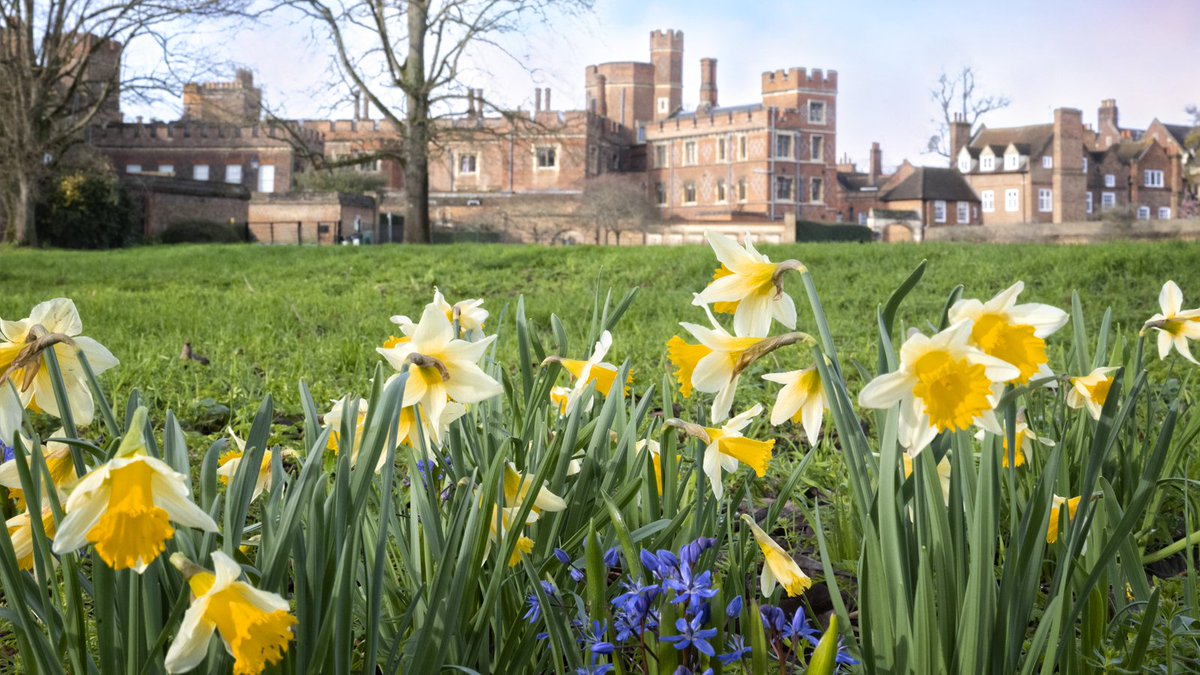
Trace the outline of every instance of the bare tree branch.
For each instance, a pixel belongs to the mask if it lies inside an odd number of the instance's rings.
[[[927,143],[926,153],[949,157],[952,151],[948,146],[949,130],[957,114],[970,125],[973,132],[983,116],[991,112],[1009,107],[1011,100],[1007,95],[989,95],[977,94],[976,74],[971,66],[964,66],[957,74],[953,75],[943,71],[931,89],[930,96],[936,105],[938,113],[931,121],[935,129]]]

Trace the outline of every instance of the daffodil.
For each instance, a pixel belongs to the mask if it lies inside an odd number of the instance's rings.
[[[503,480],[504,502],[506,508],[518,508],[523,505],[533,487],[534,477],[520,472],[510,461],[505,467]],[[530,512],[530,522],[537,520],[541,512],[557,512],[565,510],[566,506],[565,500],[552,492],[545,486],[540,486],[536,492]]]
[[[34,535],[31,514],[26,510],[6,521],[7,532],[14,550],[19,569],[25,571],[33,570]],[[55,533],[55,522],[51,509],[48,505],[42,509],[42,524],[46,537],[53,537]]]
[[[52,482],[61,495],[65,495],[78,478],[68,444],[50,440],[43,445],[43,459]],[[26,508],[23,492],[15,458],[0,465],[0,484],[8,489],[11,497],[15,500],[17,510]],[[60,428],[51,434],[52,437],[62,437],[66,433]]]
[[[5,372],[18,388],[23,406],[41,410],[57,417],[62,417],[48,370],[42,366],[42,352],[52,348],[59,363],[68,404],[74,420],[79,425],[91,424],[94,414],[94,402],[79,355],[85,355],[94,373],[98,375],[120,363],[109,350],[93,339],[81,335],[82,323],[74,304],[70,299],[60,298],[36,304],[28,318],[17,321],[0,320],[0,380]]]
[[[502,545],[507,534],[514,526],[518,508],[505,508],[494,504],[489,524],[489,533],[488,554],[492,545]],[[521,533],[507,563],[510,568],[517,565],[524,556],[532,552],[535,541]],[[533,522],[537,519],[535,514],[531,511],[526,519],[525,524]]]
[[[655,476],[655,480],[657,492],[660,496],[663,494],[663,467],[661,454],[660,443],[651,439],[641,439],[635,445],[635,453],[639,453],[645,450],[650,453],[652,465]],[[676,461],[680,460],[680,455],[676,454]]]
[[[1072,387],[1067,391],[1066,402],[1069,407],[1076,409],[1085,407],[1093,418],[1099,421],[1103,406],[1108,396],[1113,380],[1111,374],[1116,371],[1118,367],[1101,367],[1095,369],[1085,376],[1071,378]]]
[[[444,314],[447,320],[452,323],[457,317],[459,323],[459,327],[463,337],[471,341],[477,341],[483,337],[484,324],[489,315],[488,311],[482,308],[484,299],[470,299],[461,301],[451,305],[447,302],[439,289],[435,286],[433,300],[431,304],[436,305]],[[401,315],[391,317],[392,323],[398,325],[406,336],[410,336],[417,325],[408,317]]]
[[[772,409],[770,421],[773,426],[777,426],[790,419],[795,423],[802,424],[810,445],[816,446],[819,441],[823,416],[827,404],[818,370],[813,366],[805,369],[764,375],[762,379],[784,385],[778,393],[776,401]]]
[[[689,344],[678,336],[674,336],[666,343],[668,358],[675,369],[675,376],[680,388],[680,394],[685,398],[690,398],[693,391],[692,379],[694,371],[699,362],[714,351],[703,344]]]
[[[1024,283],[1020,281],[985,303],[975,299],[958,300],[949,310],[948,317],[952,323],[971,321],[970,343],[985,353],[1017,367],[1021,373],[1014,381],[1019,384],[1026,384],[1036,376],[1043,377],[1053,376],[1048,367],[1045,339],[1066,324],[1068,316],[1063,310],[1049,305],[1034,303],[1017,304],[1017,298],[1024,288]]]
[[[327,449],[332,452],[337,453],[342,444],[341,433],[343,420],[349,409],[348,396],[333,401],[330,410],[323,415],[324,424],[332,430],[327,441]],[[355,430],[351,452],[351,462],[356,461],[362,438],[363,427],[368,412],[369,404],[365,399],[359,398],[354,426]]]
[[[234,478],[246,451],[246,442],[235,434],[232,428],[226,428],[235,449],[224,453],[219,457],[217,473],[218,479],[224,486],[230,484]],[[273,482],[272,468],[273,451],[267,449],[264,453],[258,475],[255,480],[254,488],[251,499],[257,499],[264,490],[270,489]],[[284,448],[282,457],[295,456],[295,452]]]
[[[403,395],[402,408],[420,403],[424,413],[432,420],[440,420],[447,402],[451,400],[464,404],[477,403],[502,393],[503,389],[497,381],[489,376],[477,365],[489,345],[495,338],[494,334],[473,343],[455,338],[452,325],[438,304],[427,305],[418,324],[414,328],[409,341],[390,348],[376,350],[399,372],[407,366],[409,375]]]
[[[712,329],[686,322],[679,323],[709,352],[701,357],[698,350],[688,350],[688,356],[697,356],[699,360],[676,365],[681,369],[691,369],[691,386],[697,391],[715,394],[711,410],[712,423],[719,423],[727,419],[740,377],[740,363],[746,352],[762,342],[764,337],[736,337],[730,334],[716,322],[715,318],[709,313]]]
[[[1161,312],[1154,315],[1145,324],[1142,331],[1153,329],[1158,331],[1157,344],[1160,360],[1165,359],[1173,347],[1183,357],[1194,363],[1198,363],[1191,353],[1188,343],[1189,339],[1193,340],[1200,339],[1200,309],[1182,310],[1183,296],[1177,284],[1169,279],[1160,291],[1159,300]]]
[[[720,428],[704,427],[674,419],[667,423],[682,428],[688,434],[706,444],[702,469],[709,478],[714,495],[719,499],[723,496],[723,471],[735,471],[741,463],[749,467],[760,477],[765,476],[772,454],[775,440],[763,441],[746,438],[741,432],[764,409],[760,403],[730,420]]]
[[[568,412],[568,405],[570,402],[570,396],[572,389],[569,387],[555,386],[550,389],[549,397],[552,405],[558,409],[560,416],[565,416]]]
[[[859,395],[859,404],[866,408],[885,409],[900,403],[899,441],[911,453],[916,453],[928,445],[940,431],[968,429],[972,424],[995,430],[999,428],[994,413],[1000,383],[1015,379],[1021,374],[1018,368],[995,357],[985,354],[968,343],[972,326],[969,322],[962,322],[930,337],[915,332],[901,346],[899,367],[896,371],[881,375],[869,382]]]
[[[949,501],[950,487],[950,482],[952,467],[948,454],[942,458],[936,467],[936,471],[938,476],[944,503],[948,505]],[[916,455],[906,452],[901,455],[905,479],[910,478],[913,472]]]
[[[416,450],[422,449],[425,457],[431,459],[434,455],[434,449],[440,447],[451,424],[467,414],[467,409],[465,405],[450,400],[443,408],[435,425],[425,413],[419,412],[416,405],[401,408],[398,424],[398,434],[399,444]],[[387,455],[381,455],[380,461],[375,471],[380,472]],[[418,419],[420,424],[418,432]]]
[[[718,310],[732,311],[734,315],[734,326],[736,335],[767,337],[773,319],[793,330],[796,324],[796,311],[793,299],[783,291],[779,279],[779,274],[788,269],[800,269],[799,262],[774,263],[755,249],[751,238],[747,235],[745,247],[739,246],[736,240],[726,235],[710,231],[705,234],[722,267],[713,280],[694,300],[697,305],[717,304]]]
[[[574,383],[568,394],[564,414],[569,413],[582,397],[589,383],[595,382],[595,389],[607,398],[612,393],[619,371],[615,365],[603,361],[612,344],[612,337],[609,331],[605,330],[601,334],[589,359],[585,361],[555,357],[548,358],[545,362],[557,362],[574,378]],[[632,379],[628,376],[626,383]]]
[[[1021,412],[1018,412],[1014,432],[1015,449],[1010,452],[1007,433],[1000,434],[1002,442],[1001,464],[1003,468],[1010,468],[1010,454],[1013,459],[1013,468],[1022,467],[1027,461],[1026,452],[1034,442],[1043,444],[1048,447],[1054,447],[1055,442],[1049,438],[1040,437],[1031,430],[1025,421]],[[985,432],[981,429],[976,435],[977,440],[983,440]]]
[[[114,570],[133,569],[140,574],[165,548],[165,544],[175,533],[169,522],[210,532],[217,532],[216,522],[189,499],[188,477],[175,471],[163,461],[148,455],[143,431],[147,416],[145,408],[138,408],[114,457],[82,478],[73,489],[65,504],[66,518],[60,523],[53,547],[54,553],[64,554],[91,543],[102,560]]]
[[[1068,523],[1075,518],[1081,498],[1077,496],[1069,499],[1061,497],[1057,495],[1053,495],[1049,521],[1046,538],[1046,542],[1050,544],[1056,543],[1059,537],[1059,533],[1061,514],[1061,510],[1065,506],[1067,510]]]
[[[282,659],[294,637],[293,628],[298,622],[291,614],[288,602],[278,594],[260,590],[241,580],[242,569],[233,559],[219,550],[212,553],[214,571],[210,572],[197,566],[178,553],[171,556],[171,562],[186,576],[193,598],[164,661],[167,673],[180,673],[192,670],[204,660],[214,631],[219,635],[227,651],[234,659],[234,675],[257,675]]]
[[[761,590],[764,598],[770,597],[777,584],[782,585],[789,597],[799,596],[812,586],[812,581],[800,568],[793,558],[785,551],[758,526],[750,515],[742,513],[741,518],[750,527],[756,542],[764,556],[764,563],[761,575]]]

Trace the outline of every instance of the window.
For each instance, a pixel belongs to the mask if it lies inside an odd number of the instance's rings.
[[[777,133],[775,141],[775,155],[777,158],[788,159],[792,159],[792,136],[789,134]]]
[[[947,205],[945,201],[938,200],[934,202],[934,223],[945,223],[947,219]]]
[[[716,150],[717,160],[723,162],[728,160],[727,155],[726,138],[722,137],[717,139]]]
[[[1052,191],[1049,189],[1039,189],[1038,194],[1039,211],[1043,213],[1049,213],[1053,211],[1052,196]]]
[[[275,167],[272,165],[263,165],[259,168],[258,177],[258,191],[264,193],[273,193],[275,190]]]
[[[1088,158],[1084,157],[1082,161],[1082,170],[1084,174],[1087,174],[1088,170]]]
[[[1171,209],[1168,207],[1160,207],[1158,210],[1158,219],[1163,220],[1169,220],[1171,217]]]
[[[865,212],[860,212],[858,215],[858,225],[867,225],[867,220],[868,214]]]
[[[980,171],[993,171],[995,167],[994,164],[995,159],[994,155],[989,154],[987,155],[982,155],[980,161]]]
[[[683,191],[683,204],[696,204],[696,187],[694,181],[688,181],[684,184]]]
[[[970,206],[968,202],[962,201],[957,202],[957,214],[956,222],[959,224],[967,224],[970,220]]]
[[[142,169],[141,165],[137,164],[130,164],[126,166],[126,174],[138,174],[142,173]]]
[[[726,184],[723,179],[718,179],[716,183],[716,203],[723,203],[727,202],[727,193]]]
[[[169,164],[159,165],[158,169],[158,173],[170,176],[174,176],[175,174],[174,166]]]
[[[1164,172],[1161,170],[1146,170],[1144,173],[1144,181],[1145,187],[1160,188],[1164,186]]]
[[[746,134],[741,134],[737,137],[738,143],[738,160],[746,160],[748,157],[748,146]]]
[[[657,109],[659,114],[665,114],[669,112],[669,99],[664,97],[657,100]]]
[[[684,165],[695,165],[697,162],[696,141],[688,141],[684,143]]]
[[[667,203],[667,199],[665,186],[662,182],[657,182],[654,187],[655,191],[655,203],[660,206],[665,206]]]
[[[1085,194],[1086,202],[1086,213],[1091,215],[1094,211],[1094,204],[1093,193],[1089,192]]]
[[[820,101],[809,101],[809,122],[813,124],[825,124],[826,119],[825,108],[825,103]]]
[[[823,183],[823,179],[819,178],[812,178],[810,185],[810,193],[811,201],[817,203],[823,203],[824,199]]]
[[[745,178],[739,178],[737,184],[737,198],[739,203],[745,203],[747,200],[747,184]]]
[[[981,195],[982,208],[983,212],[988,213],[994,212],[994,191],[988,190],[982,192]]]
[[[1020,196],[1019,189],[1008,189],[1005,193],[1005,208],[1006,212],[1017,212],[1019,209]]]
[[[209,165],[199,164],[201,165],[195,165],[193,169],[193,180],[200,181],[209,181]]]
[[[668,166],[669,162],[669,146],[665,144],[655,144],[655,167],[664,168]]]
[[[461,154],[459,160],[459,170],[460,174],[475,174],[477,171],[477,156],[474,154]]]
[[[1111,174],[1106,174],[1104,178],[1104,187],[1111,188],[1115,187],[1115,175]]]
[[[1015,154],[1006,154],[1004,167],[1006,171],[1019,169],[1020,165],[1020,155],[1013,153]]]
[[[1146,206],[1140,206],[1137,210],[1137,220],[1149,220],[1150,216],[1150,208]]]
[[[536,167],[539,169],[552,169],[557,168],[557,158],[556,147],[552,146],[541,146],[536,149]]]
[[[1116,202],[1115,193],[1107,192],[1102,193],[1101,202],[1101,206],[1102,210],[1110,210],[1116,206]]]
[[[225,182],[231,184],[240,184],[242,181],[243,168],[239,163],[234,165],[227,165],[225,172]]]
[[[1051,169],[1053,166],[1053,160],[1051,156],[1044,156],[1042,159],[1042,167],[1045,169]]]
[[[810,150],[810,159],[813,161],[824,161],[824,157],[823,136],[818,135],[814,135],[811,137]]]
[[[959,157],[958,163],[958,167],[960,172],[965,173],[969,173],[971,170],[971,158],[967,153]]]
[[[777,200],[791,201],[793,198],[792,192],[793,186],[793,181],[791,177],[783,176],[776,176],[776,183],[775,196]]]

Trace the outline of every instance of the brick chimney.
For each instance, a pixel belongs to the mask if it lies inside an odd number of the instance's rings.
[[[1084,137],[1081,111],[1077,109],[1059,108],[1054,111],[1054,126],[1052,183],[1053,223],[1081,221],[1086,219],[1085,202],[1086,181],[1082,170],[1084,146]]]
[[[873,142],[871,148],[869,162],[869,170],[868,185],[875,186],[882,174],[882,152],[879,142]]]
[[[971,125],[961,113],[955,113],[949,128],[948,148],[950,155],[950,166],[954,166],[960,151],[970,143],[971,137]]]
[[[1105,149],[1117,141],[1121,136],[1121,131],[1119,125],[1119,116],[1117,104],[1115,99],[1106,99],[1101,101],[1097,116],[1097,123],[1098,143],[1101,149]]]
[[[484,104],[483,89],[474,89],[474,96],[475,114],[478,116],[483,116],[484,112]]]
[[[469,88],[467,94],[467,116],[473,116],[476,114],[475,105],[475,89]]]
[[[541,111],[542,105],[542,88],[538,87],[535,90],[535,113]]]
[[[548,86],[544,90],[544,110],[548,111],[552,110],[551,103],[551,90]]]
[[[718,91],[716,81],[716,74],[717,60],[714,58],[702,58],[700,61],[700,70],[701,80],[699,102],[699,109],[710,109],[718,105]]]
[[[362,90],[362,109],[361,120],[370,120],[370,98],[366,92]]]

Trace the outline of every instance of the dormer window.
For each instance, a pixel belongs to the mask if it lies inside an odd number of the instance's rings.
[[[1007,171],[1017,170],[1020,166],[1020,156],[1014,153],[1010,153],[1005,155],[1004,169]]]
[[[991,154],[986,154],[981,156],[980,165],[980,171],[994,171],[995,167],[995,156]]]
[[[1042,159],[1042,167],[1045,169],[1051,169],[1053,166],[1053,160],[1051,156],[1044,156]]]
[[[970,173],[972,166],[970,155],[965,153],[960,155],[958,162],[959,171],[963,173]]]

